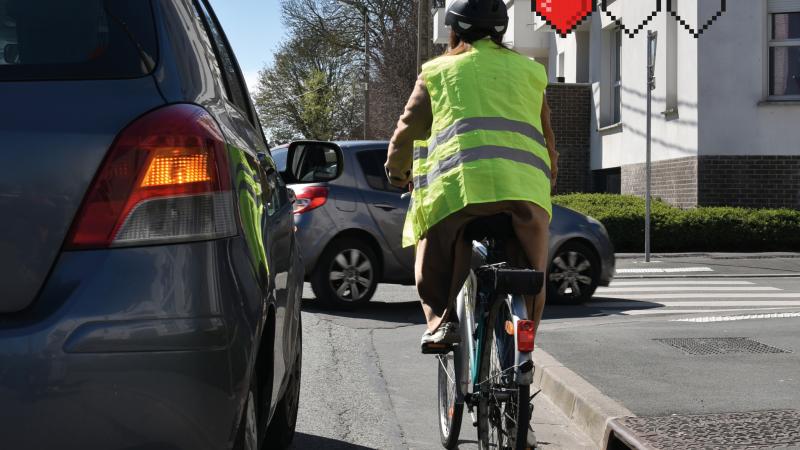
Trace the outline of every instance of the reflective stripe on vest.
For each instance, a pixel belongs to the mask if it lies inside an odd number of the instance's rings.
[[[475,161],[498,158],[502,158],[531,166],[543,172],[549,180],[551,176],[550,168],[548,163],[533,153],[526,151],[507,147],[495,146],[482,146],[461,151],[447,158],[436,163],[435,167],[428,171],[427,174],[422,174],[414,177],[414,182],[415,188],[423,189],[432,183],[443,174],[453,169],[459,165]],[[426,148],[417,148],[421,153]]]
[[[461,119],[432,138],[428,148],[424,149],[415,149],[414,159],[427,158],[429,153],[432,153],[438,145],[446,143],[454,137],[478,130],[487,131],[501,131],[514,132],[525,136],[537,142],[542,146],[546,146],[546,142],[544,136],[532,125],[524,122],[498,117],[476,117]]]

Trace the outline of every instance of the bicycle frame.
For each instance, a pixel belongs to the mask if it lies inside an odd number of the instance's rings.
[[[454,353],[454,371],[458,387],[456,393],[456,402],[463,404],[467,394],[480,392],[480,380],[478,380],[481,354],[480,350],[483,346],[483,342],[487,337],[486,332],[489,328],[489,318],[492,306],[499,300],[491,289],[487,298],[481,298],[480,289],[475,271],[471,270],[465,283],[465,288],[460,291],[457,298],[457,313],[460,324],[462,348]],[[517,339],[514,339],[515,351],[515,359],[514,366],[517,383],[521,385],[530,385],[533,381],[532,358],[531,352],[519,352]],[[527,309],[523,295],[508,295],[501,301],[505,301],[511,311],[514,328],[516,331],[518,320],[527,320]],[[489,254],[489,249],[480,242],[473,241],[473,253],[480,261],[481,266],[486,264]],[[471,330],[476,330],[474,337]]]

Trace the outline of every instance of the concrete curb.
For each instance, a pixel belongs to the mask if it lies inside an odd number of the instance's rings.
[[[566,367],[542,349],[537,347],[532,355],[535,368],[534,382],[550,400],[557,407],[600,448],[605,448],[610,430],[610,422],[614,419],[620,417],[635,416],[632,412],[620,404],[605,395],[577,374]]]

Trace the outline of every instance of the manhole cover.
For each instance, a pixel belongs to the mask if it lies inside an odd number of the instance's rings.
[[[728,338],[670,338],[654,339],[654,340],[673,347],[692,355],[721,355],[735,353],[768,354],[785,353],[790,353],[789,351],[763,344],[749,338],[739,337],[730,337]]]
[[[615,420],[613,427],[619,431],[619,426],[643,447],[661,450],[672,449],[694,450],[761,449],[800,449],[800,411],[794,410],[760,411],[759,412],[655,417],[628,417]]]

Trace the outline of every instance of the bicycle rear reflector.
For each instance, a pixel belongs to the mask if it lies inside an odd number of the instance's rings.
[[[519,352],[531,352],[534,350],[535,330],[534,322],[530,320],[519,320],[517,323],[517,328],[516,332],[517,336],[517,346]]]

